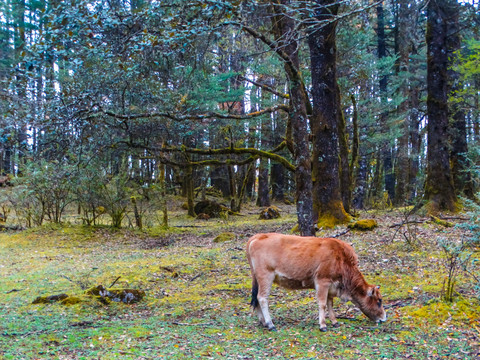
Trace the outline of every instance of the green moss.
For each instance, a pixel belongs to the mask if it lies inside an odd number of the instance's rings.
[[[328,214],[323,214],[325,215],[320,216],[318,220],[317,225],[319,229],[333,229],[336,225],[340,223],[340,222],[337,218],[332,215]]]
[[[41,296],[37,297],[32,303],[33,304],[47,304],[61,301],[69,297],[68,296],[67,294],[57,294],[59,295]]]
[[[378,226],[377,220],[373,219],[362,219],[348,225],[348,228],[353,229],[365,231],[372,230]]]
[[[426,305],[420,308],[416,307],[406,307],[406,313],[413,318],[421,318],[438,325],[448,321],[454,321],[465,322],[466,319],[472,323],[480,318],[480,304],[478,300],[469,300],[463,299],[453,303],[446,303],[436,299],[431,301]]]
[[[93,296],[100,296],[100,292],[106,289],[104,287],[103,285],[99,285],[97,286],[96,286],[86,290],[85,293],[86,295]]]
[[[333,229],[336,225],[348,223],[351,219],[350,215],[346,213],[342,202],[332,201],[326,206],[322,207],[318,218],[317,225],[319,229]]]
[[[443,220],[435,216],[431,215],[432,222],[439,225],[446,227],[453,227],[454,225],[454,224],[445,220]]]
[[[141,300],[145,297],[145,293],[143,290],[131,289],[106,289],[103,285],[99,285],[86,290],[85,293],[86,295],[95,297],[103,303],[110,303],[110,301],[127,303],[128,304],[137,302]]]
[[[74,305],[87,301],[87,299],[83,297],[79,296],[69,296],[61,301],[61,304],[69,306],[70,305]]]
[[[260,212],[259,219],[264,220],[268,220],[280,218],[280,209],[277,207],[272,205],[264,209]]]
[[[295,233],[299,233],[300,231],[299,226],[297,223],[290,231],[290,233],[295,234]]]
[[[214,238],[213,242],[216,243],[220,243],[228,241],[235,240],[236,236],[234,233],[230,232],[220,233],[217,237]]]

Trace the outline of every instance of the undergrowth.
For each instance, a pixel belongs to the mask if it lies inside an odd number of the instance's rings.
[[[134,231],[76,226],[48,226],[16,233],[0,235],[0,359],[178,359],[193,358],[234,359],[309,358],[350,359],[474,359],[478,358],[480,305],[468,274],[458,272],[452,302],[444,302],[441,298],[444,275],[441,250],[435,245],[438,238],[454,239],[464,230],[457,228],[444,228],[432,223],[419,224],[415,235],[420,245],[413,248],[400,237],[392,240],[394,231],[389,225],[402,220],[401,214],[374,214],[380,226],[371,232],[350,231],[339,237],[353,245],[359,255],[361,270],[369,282],[380,285],[384,295],[388,321],[381,325],[372,324],[353,304],[335,301],[335,307],[341,326],[322,334],[318,328],[318,314],[313,291],[290,292],[274,287],[270,299],[271,313],[279,331],[272,333],[260,327],[249,306],[251,281],[243,247],[249,237],[257,232],[274,231],[288,233],[294,224],[294,217],[285,217],[279,221],[258,221],[253,215],[239,218],[230,217],[229,223],[205,223],[192,220],[170,230]],[[109,285],[120,276],[115,286],[145,290],[148,295],[140,303],[128,305],[114,303],[107,305],[94,301],[67,306],[57,304],[31,305],[32,300],[38,296],[57,294],[81,295],[83,286]],[[226,242],[214,243],[213,238],[225,231],[236,233],[236,237]],[[318,232],[319,236],[330,236],[344,232],[342,228]]]

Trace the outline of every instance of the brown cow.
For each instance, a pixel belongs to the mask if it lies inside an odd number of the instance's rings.
[[[256,311],[261,323],[270,330],[276,330],[269,313],[267,299],[273,282],[288,289],[315,289],[319,308],[319,322],[321,331],[326,331],[325,309],[327,305],[329,317],[333,326],[338,326],[333,309],[333,298],[338,297],[345,301],[350,300],[358,306],[367,317],[373,321],[377,322],[386,320],[386,314],[382,304],[382,299],[378,287],[368,284],[358,268],[358,259],[352,247],[345,242],[332,238],[305,237],[272,233],[257,234],[250,238],[247,244],[247,257],[250,265],[252,277],[252,299],[251,304]]]

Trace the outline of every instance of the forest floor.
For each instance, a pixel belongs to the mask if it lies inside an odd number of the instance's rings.
[[[404,216],[401,210],[361,213],[361,218],[375,218],[380,226],[369,232],[347,231],[345,226],[318,231],[317,236],[336,236],[352,244],[359,256],[361,270],[369,283],[381,285],[388,321],[379,325],[370,322],[352,303],[342,303],[336,299],[334,306],[342,326],[319,332],[317,307],[313,291],[288,291],[274,286],[270,299],[270,310],[278,332],[270,332],[260,326],[250,307],[250,277],[244,249],[248,237],[259,232],[289,232],[295,224],[295,207],[283,205],[281,219],[260,221],[255,208],[247,209],[244,216],[232,216],[228,219],[203,221],[172,214],[171,229],[154,228],[144,231],[90,228],[79,225],[52,226],[0,234],[0,359],[189,359],[193,358],[220,359],[308,359],[480,359],[480,302],[472,279],[462,271],[458,273],[453,302],[442,301],[442,290],[447,271],[444,252],[437,245],[439,238],[453,242],[462,238],[467,230],[457,227],[445,227],[420,216],[409,219],[419,221],[399,228]],[[146,290],[146,298],[135,304],[112,303],[107,305],[95,300],[67,306],[58,303],[35,305],[31,302],[38,296],[60,294],[81,295],[84,288],[102,284],[107,287],[120,276],[114,287]],[[212,242],[217,235],[226,231],[235,233],[235,239],[220,243]],[[463,219],[450,219],[454,223],[465,223]]]

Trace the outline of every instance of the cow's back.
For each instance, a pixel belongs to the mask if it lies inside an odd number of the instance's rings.
[[[332,238],[327,238],[305,237],[272,233],[257,234],[250,238],[247,244],[247,254],[252,267],[257,270],[271,270],[293,279],[304,280],[315,276],[332,278],[334,280],[339,279],[347,271],[352,267],[356,267],[358,262],[357,256],[351,246],[340,240]]]

